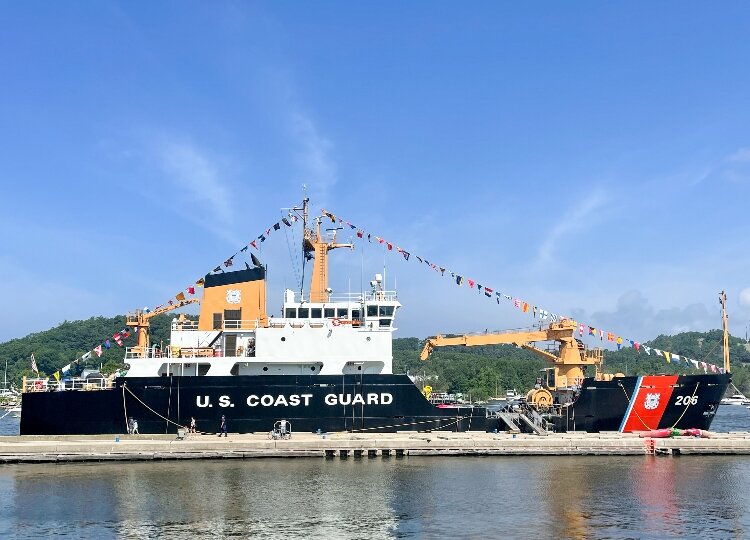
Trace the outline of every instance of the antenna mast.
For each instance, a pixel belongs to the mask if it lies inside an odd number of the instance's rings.
[[[723,335],[723,352],[724,370],[726,374],[730,372],[729,343],[728,336],[728,318],[726,310],[726,294],[723,290],[719,295],[720,303],[722,307]]]
[[[336,231],[334,229],[331,242],[324,238],[321,229],[322,217],[314,218],[315,229],[308,227],[309,213],[309,198],[305,196],[303,201],[302,208],[295,208],[296,211],[302,210],[303,224],[303,244],[304,260],[314,260],[313,265],[309,296],[309,302],[325,302],[329,299],[328,278],[328,252],[335,249],[345,247],[353,249],[353,243],[336,243]]]

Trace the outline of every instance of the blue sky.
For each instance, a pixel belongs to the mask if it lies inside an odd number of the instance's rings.
[[[726,2],[710,7],[697,2],[540,4],[415,2],[411,3],[89,2],[72,7],[61,3],[4,3],[1,8],[0,59],[4,77],[0,90],[0,228],[0,278],[4,284],[0,340],[7,340],[69,320],[115,314],[164,301],[278,220],[282,209],[300,201],[305,183],[315,208],[325,207],[367,230],[472,279],[542,307],[641,341],[666,333],[719,327],[718,290],[727,289],[733,334],[743,335],[750,320],[750,286],[747,211],[750,189],[750,83],[747,3]],[[385,266],[389,287],[395,279],[403,305],[397,336],[519,327],[532,322],[507,303],[499,306],[416,263],[361,243],[355,251],[332,254],[332,284],[335,290],[359,290],[363,265],[367,277]],[[295,273],[286,238],[279,234],[265,244],[261,259],[269,265],[269,311],[279,310],[284,286],[294,287]]]

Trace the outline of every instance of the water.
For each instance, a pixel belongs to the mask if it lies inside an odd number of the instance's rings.
[[[0,466],[0,537],[149,538],[237,537],[302,538],[575,538],[662,538],[667,537],[744,538],[750,536],[750,458],[743,456],[688,456],[673,458],[646,456],[582,457],[382,458],[356,460],[288,459],[163,462],[142,462]],[[716,430],[746,430],[750,424],[750,410],[743,407],[722,407],[713,426]],[[19,419],[6,418],[0,422],[1,431],[17,432]]]

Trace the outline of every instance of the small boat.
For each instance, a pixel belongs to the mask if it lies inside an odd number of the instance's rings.
[[[505,398],[507,402],[511,402],[518,401],[525,399],[525,395],[517,392],[515,389],[506,392],[506,394]]]
[[[492,397],[488,399],[488,403],[493,404],[499,404],[504,405],[510,403],[519,401],[526,398],[524,395],[517,392],[516,389],[506,391],[505,396],[500,396]]]
[[[722,398],[720,403],[724,405],[733,405],[750,406],[750,400],[733,385],[735,392],[731,396]]]
[[[22,408],[21,410],[21,405],[17,405],[9,410],[11,416],[15,418],[19,418],[21,416]]]

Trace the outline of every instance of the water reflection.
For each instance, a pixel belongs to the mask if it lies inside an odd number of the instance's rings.
[[[1,466],[0,471],[0,537],[29,537],[59,535],[78,537],[177,538],[212,535],[299,538],[479,537],[632,538],[689,537],[701,535],[742,538],[748,535],[750,459],[735,456],[658,458],[647,456],[619,457],[545,457],[429,458],[341,460],[298,459],[292,460],[205,461]]]

